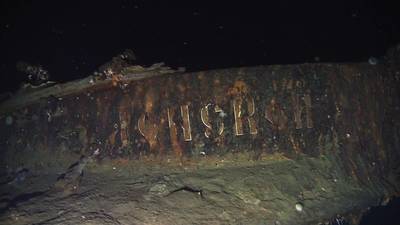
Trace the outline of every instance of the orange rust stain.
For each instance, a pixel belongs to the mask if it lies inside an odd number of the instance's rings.
[[[287,117],[285,113],[278,103],[277,103],[275,98],[272,98],[270,102],[267,106],[265,112],[265,117],[272,125],[274,130],[276,130],[281,131],[286,129],[287,127],[288,118]]]
[[[248,94],[249,90],[249,87],[244,81],[240,80],[236,80],[233,85],[233,87],[232,87],[228,90],[228,94],[231,95],[236,96],[240,95],[244,95]]]
[[[114,87],[118,86],[118,85],[122,80],[123,76],[120,74],[114,74],[111,76],[112,86]]]
[[[158,134],[158,128],[157,123],[153,116],[149,114],[142,114],[139,119],[138,122],[138,128],[140,132],[144,137],[149,144],[150,148],[150,152],[154,152],[158,144],[157,136]]]
[[[176,112],[172,109],[169,108],[167,109],[168,123],[170,131],[170,137],[172,145],[172,147],[176,156],[178,157],[182,157],[183,153],[183,151],[178,139],[178,131],[176,123],[173,120],[175,113]]]
[[[293,150],[298,154],[302,152],[300,146],[300,144],[294,139],[293,135],[289,135],[289,139],[291,144],[292,144]]]
[[[111,147],[115,146],[116,140],[116,138],[118,131],[116,128],[109,136],[108,138],[108,142]]]
[[[150,152],[154,153],[156,149],[159,145],[158,137],[159,131],[159,121],[158,116],[154,114],[155,107],[158,103],[158,96],[156,90],[153,88],[149,88],[146,92],[144,96],[144,113],[139,117],[138,122],[138,127],[139,131],[144,137],[149,144],[150,148]]]
[[[186,91],[187,87],[186,87],[184,82],[179,82],[177,86],[177,88],[180,93],[184,93]]]
[[[233,97],[232,102],[234,110],[234,118],[235,122],[234,126],[235,136],[244,135],[243,126],[243,122],[248,121],[250,133],[254,135],[257,134],[256,122],[253,116],[255,112],[255,107],[254,100],[249,94],[250,87],[241,79],[235,81],[232,87],[228,89],[228,95]],[[242,107],[245,100],[247,103],[247,112],[244,112]]]
[[[156,98],[156,94],[154,89],[151,88],[146,92],[145,97],[145,112],[147,113],[149,113],[153,112],[154,107],[157,99]]]

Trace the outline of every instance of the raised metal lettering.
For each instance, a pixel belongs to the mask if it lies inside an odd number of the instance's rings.
[[[248,122],[250,133],[251,134],[257,134],[256,122],[254,118],[253,118],[255,111],[255,105],[254,100],[251,96],[246,98],[247,108],[247,113],[246,115],[242,108],[244,102],[244,98],[240,97],[235,97],[233,101],[234,115],[235,124],[234,128],[236,137],[237,136],[244,135],[243,124],[243,119],[246,119]]]
[[[186,141],[191,141],[192,139],[191,133],[190,118],[188,105],[184,105],[180,107],[181,110],[181,114],[183,122],[182,126],[184,139]]]
[[[201,119],[206,128],[204,133],[207,138],[210,138],[211,134],[212,134],[213,130],[210,120],[209,111],[209,106],[210,108],[211,104],[209,104],[200,109],[202,110],[200,111],[201,117]],[[223,133],[224,129],[223,116],[224,118],[225,114],[222,109],[218,106],[216,105],[214,108],[214,112],[217,113],[220,120],[218,124],[218,132],[217,130],[218,135],[221,135]]]

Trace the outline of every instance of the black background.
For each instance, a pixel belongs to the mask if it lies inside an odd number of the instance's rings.
[[[2,92],[15,90],[26,79],[25,75],[17,73],[15,65],[19,60],[41,65],[50,72],[52,80],[63,82],[83,77],[92,73],[96,68],[129,47],[137,54],[139,64],[147,65],[162,61],[173,67],[184,66],[190,71],[243,66],[313,62],[317,56],[321,62],[356,62],[367,61],[370,56],[382,57],[388,48],[400,42],[400,8],[396,6],[395,1],[294,1],[283,0],[255,2],[243,1],[236,3],[232,0],[226,2],[184,1],[180,2],[166,1],[159,2],[118,0],[108,1],[65,1],[1,0],[0,6],[0,87]],[[400,208],[398,199],[390,205],[388,211],[380,208],[372,212],[363,220],[363,224],[395,224],[396,215]]]
[[[173,67],[184,66],[190,71],[242,66],[312,62],[316,56],[323,62],[334,62],[367,61],[370,56],[381,57],[389,47],[400,41],[400,32],[399,28],[400,14],[394,3],[382,1],[259,1],[264,4],[245,1],[236,3],[232,1],[226,2],[217,1],[209,3],[202,1],[162,1],[158,2],[148,1],[41,1],[1,0],[0,45],[0,59],[1,87],[3,91],[14,90],[26,77],[16,72],[15,65],[17,61],[25,61],[35,64],[40,64],[50,72],[52,79],[61,82],[87,76],[99,66],[127,48],[132,48],[139,59],[138,63],[146,65],[162,61]]]

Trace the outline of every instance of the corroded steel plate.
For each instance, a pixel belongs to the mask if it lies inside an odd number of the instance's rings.
[[[272,66],[230,69],[190,73],[171,73],[161,74],[153,71],[150,75],[118,75],[119,79],[94,82],[89,78],[18,96],[3,104],[1,128],[3,148],[15,151],[30,149],[46,149],[50,151],[63,151],[88,153],[99,149],[102,155],[139,159],[144,156],[165,156],[194,158],[240,152],[253,152],[256,159],[260,155],[280,152],[290,158],[300,154],[316,156],[329,152],[337,151],[351,168],[357,157],[365,159],[370,165],[380,163],[383,168],[389,153],[385,151],[383,130],[388,117],[398,109],[387,108],[399,100],[386,96],[396,91],[395,86],[396,76],[388,76],[383,66],[371,66],[363,64],[305,64],[301,65]]]

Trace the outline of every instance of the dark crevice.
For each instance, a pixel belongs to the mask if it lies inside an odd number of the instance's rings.
[[[187,191],[189,192],[198,194],[202,199],[204,198],[203,193],[204,192],[200,189],[194,188],[187,186],[183,186],[183,187],[176,189],[170,192],[165,196],[169,196],[177,192],[182,191]]]
[[[17,196],[12,199],[8,200],[8,202],[6,206],[2,208],[0,208],[0,215],[4,213],[10,209],[10,208],[18,206],[17,205],[17,204],[28,201],[33,198],[43,195],[47,191],[37,191],[39,192],[35,192],[23,194]],[[4,200],[6,200],[5,198]]]
[[[399,197],[392,199],[387,205],[383,206],[381,206],[373,207],[364,214],[361,220],[360,225],[377,225],[375,224],[384,225],[398,225],[400,220],[400,197]]]

